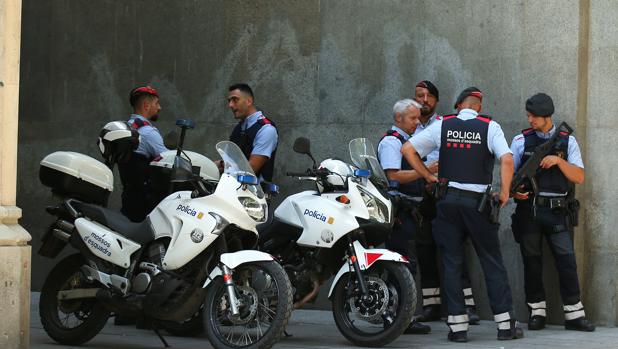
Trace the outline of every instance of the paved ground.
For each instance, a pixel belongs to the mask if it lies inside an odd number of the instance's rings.
[[[599,328],[593,333],[565,331],[560,326],[552,326],[542,331],[525,331],[525,338],[519,340],[502,342],[495,339],[496,334],[495,323],[483,320],[479,326],[472,326],[469,335],[469,343],[463,344],[449,343],[446,339],[447,327],[442,323],[431,323],[433,331],[428,335],[404,335],[386,347],[391,348],[520,348],[528,349],[535,348],[584,348],[588,349],[607,348],[618,348],[618,328]],[[340,335],[334,323],[331,312],[326,311],[303,310],[294,312],[287,331],[293,336],[282,339],[274,348],[355,348]],[[110,322],[99,335],[82,347],[92,349],[129,349],[164,348],[153,331],[139,330],[129,326],[115,326]],[[31,318],[31,349],[50,349],[67,348],[54,343],[45,333],[39,320],[38,311],[38,294],[33,294]],[[177,349],[212,348],[206,337],[186,338],[167,336],[167,340],[172,347]]]

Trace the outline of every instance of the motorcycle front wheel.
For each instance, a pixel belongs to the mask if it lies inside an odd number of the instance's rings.
[[[96,298],[88,298],[60,300],[59,292],[68,290],[94,288],[98,288],[98,285],[88,281],[79,268],[87,262],[78,254],[74,254],[60,261],[52,270],[45,281],[41,291],[39,305],[39,313],[42,325],[47,334],[58,343],[65,345],[80,345],[91,339],[100,332],[108,320],[110,313]]]
[[[362,271],[369,294],[364,297],[361,293],[355,274],[349,273],[343,276],[336,285],[332,298],[332,307],[335,322],[339,330],[349,341],[358,346],[375,347],[380,347],[390,343],[399,337],[411,322],[416,306],[416,287],[411,273],[403,263],[381,261],[375,263],[370,269]]]
[[[275,261],[244,263],[233,270],[233,278],[236,296],[239,302],[238,306],[239,314],[234,315],[231,310],[227,292],[222,277],[216,278],[208,288],[206,296],[204,311],[204,318],[206,333],[213,347],[218,349],[229,348],[265,349],[273,346],[279,339],[285,329],[293,308],[291,284],[283,268]]]

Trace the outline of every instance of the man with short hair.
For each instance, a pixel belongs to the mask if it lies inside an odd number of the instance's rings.
[[[421,105],[410,99],[404,99],[396,102],[393,108],[394,125],[387,131],[378,144],[378,159],[389,181],[398,182],[398,191],[410,197],[402,200],[422,199],[421,188],[417,187],[419,176],[402,157],[401,150],[402,145],[406,142],[417,127]],[[389,239],[386,243],[386,247],[406,257],[410,261],[407,265],[413,275],[417,273],[415,256],[410,252],[410,240],[414,238],[419,229],[411,211],[417,203],[413,202],[403,203],[398,207],[392,232]],[[426,334],[431,331],[431,327],[413,320],[404,333],[409,334]]]
[[[423,197],[419,210],[422,217],[422,224],[415,240],[418,262],[421,275],[423,310],[416,320],[423,322],[441,320],[441,305],[440,278],[437,259],[437,247],[432,235],[432,222],[436,215],[436,202],[433,196],[425,190],[421,190],[425,187],[425,182],[421,177],[417,181]],[[422,105],[418,126],[412,138],[442,117],[435,112],[439,98],[439,90],[432,81],[422,80],[415,86],[415,100]],[[464,261],[462,276],[462,284],[467,312],[470,324],[478,324],[481,318],[477,315],[467,266]],[[422,159],[429,168],[434,164],[436,169],[439,156],[439,149],[435,149]]]
[[[160,131],[151,123],[157,120],[161,109],[158,92],[150,86],[139,86],[130,91],[129,101],[133,109],[133,113],[127,122],[131,128],[137,130],[140,136],[139,146],[132,154],[128,162],[118,164],[120,176],[123,187],[121,212],[133,222],[142,222],[153,206],[153,200],[149,197],[148,178],[148,166],[151,161],[160,156],[161,153],[168,150],[165,146]]]
[[[456,342],[466,342],[469,325],[461,282],[464,254],[463,242],[467,237],[471,239],[482,266],[491,307],[498,328],[497,339],[502,340],[523,338],[523,330],[518,327],[513,315],[512,297],[506,270],[503,263],[498,236],[499,225],[492,222],[487,204],[479,213],[479,206],[488,187],[492,184],[495,157],[501,160],[501,188],[498,198],[501,207],[508,201],[513,172],[513,159],[500,125],[488,117],[479,115],[482,108],[483,95],[479,89],[471,87],[462,91],[455,104],[458,114],[446,116],[435,122],[424,131],[413,137],[402,147],[402,154],[428,183],[438,183],[439,192],[446,191],[437,203],[437,215],[433,224],[433,236],[443,255],[442,261],[444,278],[444,286],[448,312],[447,324],[450,330],[448,340]],[[424,164],[421,159],[435,149],[439,149],[439,165],[438,176],[434,175]]]
[[[228,106],[233,113],[235,118],[239,121],[230,136],[230,140],[239,146],[249,161],[250,165],[257,176],[262,178],[267,181],[272,181],[274,170],[275,157],[278,143],[278,134],[277,129],[274,123],[263,115],[262,111],[259,111],[254,104],[254,95],[252,90],[249,85],[242,83],[232,85],[228,89]]]
[[[581,184],[584,180],[584,168],[578,144],[574,136],[565,134],[558,134],[559,140],[556,148],[542,160],[535,179],[539,185],[538,193],[533,193],[529,183],[520,188],[513,195],[517,204],[516,210],[512,217],[512,228],[515,239],[519,244],[524,264],[524,285],[526,300],[530,313],[528,328],[533,331],[545,328],[546,310],[546,299],[544,290],[542,272],[543,268],[542,243],[543,237],[547,241],[553,256],[558,274],[565,318],[565,326],[566,330],[595,331],[595,326],[585,318],[584,308],[581,302],[575,255],[571,235],[577,213],[578,204],[574,197],[575,184]],[[527,118],[531,127],[524,130],[514,138],[511,147],[514,157],[514,166],[517,171],[534,152],[536,147],[546,142],[557,131],[553,121],[554,106],[552,98],[544,93],[537,93],[526,101]]]

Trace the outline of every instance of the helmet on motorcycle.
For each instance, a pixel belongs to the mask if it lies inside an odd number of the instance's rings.
[[[106,124],[100,132],[97,142],[101,153],[107,166],[111,168],[116,162],[123,163],[128,161],[132,152],[137,149],[139,142],[139,135],[137,131],[130,128],[126,122],[120,121],[114,121]]]
[[[342,160],[329,158],[324,160],[320,163],[319,168],[323,168],[328,170],[332,173],[326,177],[326,182],[321,185],[318,181],[318,187],[320,192],[324,191],[325,187],[329,187],[328,190],[345,190],[346,180],[346,176],[352,176],[354,172],[352,166]]]

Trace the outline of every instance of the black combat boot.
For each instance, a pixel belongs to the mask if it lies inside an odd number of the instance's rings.
[[[454,342],[462,343],[467,342],[467,331],[462,331],[454,332],[450,331],[448,334],[448,337],[447,337],[449,341]]]
[[[540,330],[545,328],[546,320],[545,316],[535,315],[534,316],[530,316],[528,324],[528,329],[531,330]]]
[[[511,318],[510,323],[510,328],[508,329],[498,329],[497,338],[499,340],[506,340],[519,339],[524,337],[523,329],[522,328],[518,326],[517,321]]]
[[[431,331],[431,327],[425,324],[420,323],[418,320],[412,320],[412,321],[409,325],[404,332],[404,334],[429,334]]]
[[[584,317],[582,317],[572,320],[566,320],[565,323],[565,329],[568,330],[573,330],[580,331],[591,332],[595,331],[595,325],[593,324]]]

